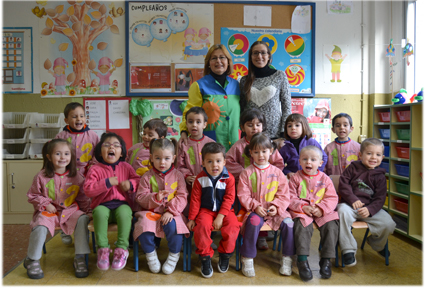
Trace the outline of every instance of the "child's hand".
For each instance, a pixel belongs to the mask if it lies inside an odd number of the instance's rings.
[[[357,213],[359,213],[357,214],[363,218],[365,218],[369,217],[370,213],[367,207],[363,207],[363,208],[358,209]]]
[[[302,207],[302,209],[305,213],[306,214],[309,216],[312,216],[312,213],[314,209],[312,206],[306,205]]]
[[[116,177],[111,177],[110,176],[109,181],[112,186],[115,186],[119,184],[117,177],[115,176]]]
[[[188,137],[188,133],[187,135],[188,132],[184,133],[181,133],[180,138],[184,143],[186,146],[188,143],[188,139],[187,141]]]
[[[274,140],[272,140],[276,143],[277,147],[276,149],[279,150],[285,145],[284,140],[285,139],[279,138]]]
[[[162,199],[168,196],[169,192],[165,190],[161,190],[163,191],[159,191],[156,196],[157,201],[160,202],[162,201]]]
[[[364,206],[364,202],[363,204],[360,200],[355,201],[352,205],[354,210],[356,210]]]
[[[288,181],[295,173],[291,172],[287,174]]]
[[[187,224],[186,224],[188,229],[191,231],[193,231],[193,227],[194,228],[196,224],[194,220],[189,220]]]
[[[268,212],[267,211],[268,216],[275,216],[277,213],[277,208],[273,205],[269,207]]]
[[[46,206],[45,209],[47,212],[54,214],[58,211],[57,210],[53,204],[50,204]]]
[[[316,206],[317,207],[314,207],[312,212],[310,212],[314,215],[312,216],[318,217],[318,218],[323,216],[323,212],[322,209]]]
[[[186,179],[187,184],[192,185],[193,185],[193,181],[195,180],[196,176],[188,176]]]
[[[260,206],[259,206],[255,209],[255,213],[259,215],[260,217],[264,217],[267,216],[267,210]]]
[[[217,230],[221,229],[223,223],[224,215],[223,215],[219,213],[213,222],[213,227]]]
[[[162,225],[166,225],[172,221],[174,216],[169,212],[165,212],[160,219],[160,221]]]
[[[125,192],[129,191],[131,187],[130,182],[129,180],[126,180],[122,181],[120,184],[119,182],[119,186],[123,192]]]

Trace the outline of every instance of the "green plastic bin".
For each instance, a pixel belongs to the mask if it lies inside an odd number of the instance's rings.
[[[396,132],[399,140],[410,140],[410,129],[396,129]]]
[[[395,182],[396,188],[397,188],[397,192],[403,194],[408,195],[409,193],[409,185],[402,182]]]

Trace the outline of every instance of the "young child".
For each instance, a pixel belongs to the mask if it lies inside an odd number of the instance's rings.
[[[129,164],[124,161],[126,153],[126,148],[125,143],[121,136],[114,133],[109,132],[102,134],[100,141],[95,148],[94,155],[99,163],[92,166],[87,175],[84,185],[84,189],[87,196],[92,198],[91,208],[93,209],[93,220],[95,231],[96,241],[99,248],[97,252],[97,267],[101,270],[108,270],[110,266],[109,255],[112,251],[109,247],[107,230],[109,223],[115,222],[118,226],[118,237],[111,267],[114,270],[120,270],[124,268],[126,264],[128,256],[129,237],[130,233],[132,217],[131,201],[130,194],[136,192],[140,178]]]
[[[170,274],[174,271],[180,256],[180,250],[182,246],[183,234],[190,233],[186,226],[187,219],[181,214],[187,203],[187,194],[186,187],[183,176],[174,166],[176,155],[177,140],[161,139],[151,140],[150,147],[150,160],[154,167],[142,176],[136,196],[136,200],[140,205],[144,211],[140,211],[135,214],[138,220],[135,226],[133,235],[135,239],[139,238],[142,248],[145,253],[149,268],[152,273],[158,273],[161,269],[161,265],[158,259],[155,245],[155,236],[161,238],[165,236],[168,242],[169,253],[167,259],[162,268],[163,274]]]
[[[254,135],[249,144],[245,149],[245,154],[254,159],[254,163],[247,167],[240,175],[237,192],[238,197],[242,207],[248,212],[244,215],[242,228],[243,242],[240,252],[242,256],[242,273],[248,277],[254,277],[255,273],[253,260],[256,256],[257,251],[256,246],[257,240],[260,230],[264,223],[268,224],[274,231],[281,230],[282,240],[282,256],[281,261],[280,274],[288,276],[292,274],[292,261],[291,256],[295,254],[293,232],[293,222],[287,209],[290,201],[288,186],[288,182],[282,171],[269,163],[270,157],[276,148],[276,144],[264,133],[258,133]]]
[[[167,136],[167,128],[166,124],[162,120],[158,118],[154,118],[146,122],[143,126],[143,130],[142,143],[138,143],[134,145],[128,150],[128,154],[126,158],[126,162],[130,164],[134,169],[139,176],[143,176],[144,174],[151,169],[149,162],[149,144],[152,139],[161,139]]]
[[[285,123],[285,128],[284,135],[285,139],[284,145],[279,151],[283,159],[286,167],[282,170],[289,180],[296,172],[302,169],[302,168],[299,162],[299,153],[301,149],[307,146],[312,145],[318,147],[322,151],[323,159],[323,164],[319,166],[319,170],[323,172],[325,166],[327,162],[327,156],[324,152],[319,143],[312,137],[312,133],[306,118],[300,114],[295,113],[288,116]]]
[[[299,162],[302,169],[293,175],[289,182],[289,189],[291,196],[291,201],[289,206],[289,210],[294,220],[294,225],[295,245],[297,257],[297,265],[300,277],[304,281],[310,281],[313,277],[307,258],[309,254],[311,239],[313,232],[313,220],[317,225],[320,233],[322,249],[321,250],[321,258],[319,262],[321,278],[327,279],[331,277],[332,272],[330,258],[335,258],[335,246],[338,240],[338,214],[335,210],[338,203],[338,198],[331,179],[325,174],[317,169],[323,164],[322,155],[322,150],[315,146],[310,145],[303,148],[300,153]]]
[[[202,264],[201,271],[201,275],[206,278],[210,278],[213,274],[213,269],[211,263],[211,259],[214,255],[214,251],[211,247],[212,240],[210,236],[213,229],[220,229],[222,237],[218,249],[219,255],[218,270],[222,273],[228,272],[229,264],[229,260],[233,253],[239,232],[240,226],[232,207],[235,199],[235,183],[234,178],[227,170],[225,166],[226,162],[225,157],[225,147],[219,143],[211,142],[204,145],[202,149],[202,159],[203,171],[197,175],[193,186],[190,205],[188,227],[190,231],[194,231],[194,240],[197,248],[196,254],[200,255]]]
[[[267,130],[266,119],[259,109],[253,108],[251,109],[247,109],[241,114],[240,121],[240,130],[246,135],[236,142],[229,150],[226,155],[226,166],[228,170],[235,178],[236,183],[238,183],[240,173],[246,168],[254,162],[252,157],[247,157],[244,151],[245,147],[249,144],[254,134]],[[272,153],[269,160],[270,164],[275,166],[281,170],[284,169],[283,159],[279,153]],[[262,231],[258,238],[257,247],[261,250],[268,250],[268,245],[266,239],[267,231]]]
[[[344,113],[340,113],[335,116],[332,120],[332,130],[338,137],[332,142],[327,145],[324,150],[329,160],[326,164],[324,169],[324,173],[328,175],[341,175],[350,163],[358,160],[358,154],[360,151],[360,145],[357,141],[352,141],[348,136],[354,130],[352,119],[348,114]]]
[[[72,148],[75,152],[77,163],[77,172],[83,175],[86,175],[88,167],[95,162],[93,158],[93,151],[99,140],[98,135],[87,126],[84,106],[77,102],[72,102],[67,104],[64,110],[65,121],[66,125],[61,132],[56,135],[54,139],[64,139],[72,144]],[[72,243],[72,237],[61,231],[61,238],[63,243],[68,245]]]
[[[29,241],[29,245],[26,259],[24,261],[24,266],[27,270],[28,277],[32,279],[40,279],[45,276],[40,266],[40,260],[43,246],[48,232],[53,238],[56,227],[60,227],[68,236],[75,232],[75,253],[74,264],[75,276],[79,278],[87,277],[89,273],[85,262],[84,255],[90,253],[87,226],[89,222],[90,206],[90,199],[82,192],[84,177],[76,171],[76,160],[74,151],[71,144],[65,140],[61,139],[54,139],[44,144],[42,151],[43,157],[43,168],[34,178],[33,183],[27,194],[28,202],[33,204],[35,211],[30,225],[32,230]]]
[[[351,232],[351,226],[354,221],[358,220],[367,222],[371,233],[367,240],[371,247],[381,255],[385,257],[384,249],[389,235],[393,233],[396,225],[389,214],[382,209],[386,199],[387,189],[385,173],[385,169],[378,167],[383,159],[384,145],[379,139],[373,138],[368,138],[361,143],[360,151],[359,155],[360,161],[355,161],[341,174],[338,191],[342,203],[338,204],[338,212],[340,219],[339,245],[343,255],[343,261],[347,267],[356,265],[356,260],[355,256],[357,249],[357,244]]]

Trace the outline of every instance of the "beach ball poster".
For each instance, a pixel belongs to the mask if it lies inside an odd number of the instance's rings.
[[[305,71],[301,66],[296,64],[291,64],[293,65],[289,65],[286,69],[285,72],[287,76],[289,84],[296,87],[300,85],[304,81],[305,77]]]
[[[229,39],[227,44],[228,48],[233,54],[237,56],[241,56],[245,54],[248,50],[250,46],[248,39],[245,35],[238,33],[232,35]]]
[[[298,35],[292,35],[288,37],[287,37],[284,44],[285,50],[291,58],[292,57],[299,57],[301,56],[305,49],[305,45],[304,41],[302,37]]]

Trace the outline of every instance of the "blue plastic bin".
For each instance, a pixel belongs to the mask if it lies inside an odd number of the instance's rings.
[[[406,177],[409,177],[409,164],[395,164],[395,167],[398,175]]]
[[[384,168],[386,171],[386,173],[389,173],[389,162],[385,161],[382,161],[379,167],[382,168]]]
[[[385,157],[389,157],[390,151],[390,147],[388,145],[384,145],[384,155]]]
[[[390,137],[390,129],[379,129],[380,134],[382,139],[389,139]]]

